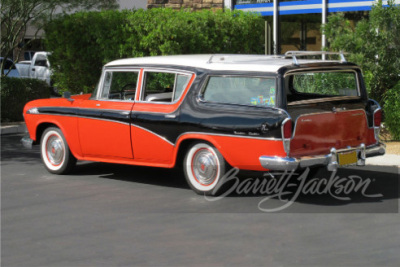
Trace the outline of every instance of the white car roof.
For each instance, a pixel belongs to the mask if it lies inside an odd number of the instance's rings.
[[[206,54],[202,55],[182,55],[146,57],[122,59],[113,61],[105,65],[105,67],[130,66],[135,65],[143,65],[178,66],[199,68],[213,70],[249,71],[262,72],[277,72],[280,68],[293,65],[293,59],[282,56],[249,55],[219,55]],[[298,60],[298,63],[302,64],[315,63],[338,62],[339,61],[315,60]]]

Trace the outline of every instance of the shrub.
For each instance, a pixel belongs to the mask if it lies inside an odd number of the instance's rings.
[[[386,92],[385,97],[384,111],[385,115],[385,122],[391,134],[393,140],[400,140],[400,81],[396,86]]]
[[[100,76],[102,66],[112,60],[122,58],[161,55],[213,53],[264,53],[264,21],[260,15],[238,11],[215,11],[205,10],[193,12],[183,10],[179,11],[163,8],[146,10],[87,12],[80,12],[65,16],[50,23],[46,28],[46,49],[53,52],[50,58],[51,63],[54,68],[54,79],[59,90],[67,90],[73,93],[92,92]]]
[[[1,122],[10,122],[23,121],[23,116],[22,114],[24,105],[28,102],[35,99],[46,98],[50,97],[51,88],[43,81],[35,79],[22,79],[18,78],[2,77],[1,80],[0,91],[1,89]]]
[[[119,53],[120,47],[127,38],[123,31],[122,26],[126,23],[127,11],[105,11],[101,12],[79,12],[54,20],[45,27],[46,35],[45,43],[47,51],[53,51],[49,57],[53,70],[53,74],[52,78],[60,92],[67,90],[73,93],[88,92],[92,92],[94,87],[100,76],[103,64],[114,59],[126,56]]]

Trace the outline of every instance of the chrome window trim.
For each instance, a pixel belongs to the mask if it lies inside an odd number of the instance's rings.
[[[206,77],[197,96],[197,98],[198,102],[205,103],[217,104],[228,105],[233,105],[249,107],[253,107],[272,108],[278,108],[276,101],[275,102],[275,106],[266,106],[248,105],[236,103],[220,102],[206,101],[203,96],[209,81],[211,77],[241,77],[254,78],[258,78],[267,79],[265,78],[274,79],[275,81],[275,100],[277,99],[278,87],[278,77],[275,75],[268,75],[262,76],[258,75],[254,76],[246,74],[241,75],[237,74],[224,74],[220,75],[216,74],[211,74]]]

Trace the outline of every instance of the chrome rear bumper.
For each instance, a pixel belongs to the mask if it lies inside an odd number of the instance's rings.
[[[327,166],[328,171],[335,171],[339,166],[337,153],[349,152],[356,150],[357,152],[358,162],[354,165],[361,166],[365,166],[365,158],[370,157],[384,155],[386,150],[386,146],[381,143],[377,144],[366,147],[363,143],[358,147],[354,147],[350,148],[337,150],[334,148],[331,149],[331,153],[324,155],[296,158],[283,157],[279,157],[261,156],[259,159],[262,166],[267,169],[272,170],[286,170],[290,171],[299,168],[303,168],[317,166]]]

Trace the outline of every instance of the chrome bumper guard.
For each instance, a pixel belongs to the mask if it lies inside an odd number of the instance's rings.
[[[33,141],[29,136],[30,135],[28,135],[24,136],[21,140],[21,142],[24,147],[28,149],[32,149]]]
[[[286,170],[290,171],[299,168],[303,168],[317,166],[327,166],[328,171],[335,171],[339,166],[337,153],[344,153],[353,151],[357,151],[357,155],[358,159],[357,163],[352,165],[365,166],[365,161],[367,157],[379,156],[385,154],[386,148],[385,144],[380,143],[366,147],[363,143],[358,147],[349,148],[337,150],[334,148],[331,149],[331,153],[327,155],[323,155],[317,156],[296,158],[282,157],[277,157],[261,156],[259,159],[262,166],[267,169],[272,170],[279,170],[283,171]]]

